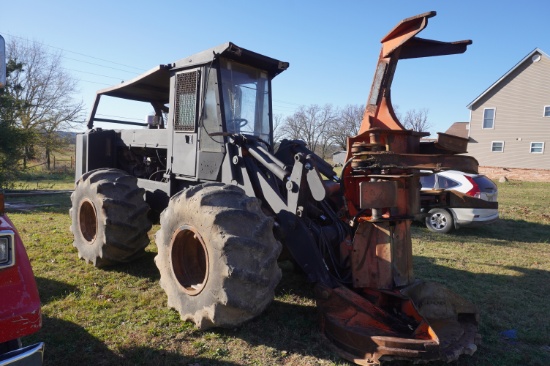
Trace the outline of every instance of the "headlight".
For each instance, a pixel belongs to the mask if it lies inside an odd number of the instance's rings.
[[[14,241],[14,231],[0,231],[0,268],[4,268],[12,266],[15,264]]]

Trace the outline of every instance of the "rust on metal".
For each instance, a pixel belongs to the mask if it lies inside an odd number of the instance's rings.
[[[411,169],[440,171],[445,170],[459,170],[471,173],[477,173],[478,169],[478,163],[476,159],[468,156],[448,155],[404,154],[397,154],[390,152],[366,152],[354,154],[354,158],[352,162],[352,167],[359,170],[362,169],[388,168]]]
[[[394,181],[380,181],[382,182],[373,181],[371,182],[362,182],[359,184],[360,190],[360,209],[369,208],[382,208],[397,207],[397,183]]]
[[[402,220],[394,222],[387,219],[376,222],[368,221],[360,223],[352,242],[353,248],[351,256],[353,285],[357,288],[391,289],[396,286],[404,286],[414,281],[414,275],[412,269],[412,246],[406,245],[410,240],[410,221]]]
[[[453,169],[474,173],[478,171],[478,163],[474,158],[456,155],[465,151],[467,141],[441,133],[437,142],[428,145],[421,141],[428,133],[406,130],[396,117],[391,102],[391,85],[398,60],[403,59],[463,53],[472,41],[444,42],[417,38],[417,34],[424,29],[435,12],[429,12],[403,20],[382,39],[382,47],[362,123],[358,135],[348,138],[347,161],[342,173],[346,204],[355,231],[350,248],[349,241],[342,245],[343,260],[351,263],[352,286],[332,288],[318,284],[316,291],[323,333],[342,357],[361,365],[376,365],[385,360],[404,359],[420,362],[434,360],[453,361],[463,354],[473,354],[479,342],[478,327],[479,316],[475,306],[441,285],[419,281],[414,276],[412,258],[411,221],[420,211],[420,176],[425,169],[434,171]],[[434,192],[427,199],[444,202],[453,199],[449,193]]]
[[[447,197],[447,201],[450,207],[462,208],[475,208],[494,209],[498,209],[498,202],[491,201],[487,201],[479,198],[473,197],[461,192],[455,190],[446,191]]]
[[[436,147],[440,149],[459,154],[467,152],[468,139],[457,136],[447,134],[443,133],[438,133],[438,138],[436,143]]]

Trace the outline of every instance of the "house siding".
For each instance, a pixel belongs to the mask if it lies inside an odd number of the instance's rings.
[[[476,158],[481,166],[519,168],[550,169],[550,118],[543,116],[544,106],[550,105],[550,59],[541,53],[541,59],[537,62],[533,62],[532,57],[528,57],[509,74],[490,89],[471,106],[470,133],[470,141],[468,145],[468,154]],[[495,114],[494,125],[492,129],[483,129],[483,114],[485,108],[495,108]],[[531,142],[544,142],[544,152],[540,154],[530,153]],[[491,152],[492,141],[504,141],[504,152]]]

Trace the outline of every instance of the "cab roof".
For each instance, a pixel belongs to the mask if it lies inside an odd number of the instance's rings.
[[[223,57],[254,66],[267,71],[271,79],[288,68],[289,64],[239,47],[233,43],[228,42],[218,46],[179,60],[173,63],[164,65],[160,65],[131,80],[125,81],[118,85],[99,90],[97,96],[105,95],[115,97],[139,101],[160,103],[165,104],[169,102],[170,77],[173,72],[211,63],[219,57]]]

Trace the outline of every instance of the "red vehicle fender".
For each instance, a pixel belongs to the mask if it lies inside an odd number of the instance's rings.
[[[8,217],[0,213],[0,233],[8,235],[13,232],[15,259],[15,264],[6,268],[0,268],[0,343],[12,340],[37,332],[41,327],[42,323],[40,305],[40,300],[34,276],[29,259],[20,237],[13,224]]]

